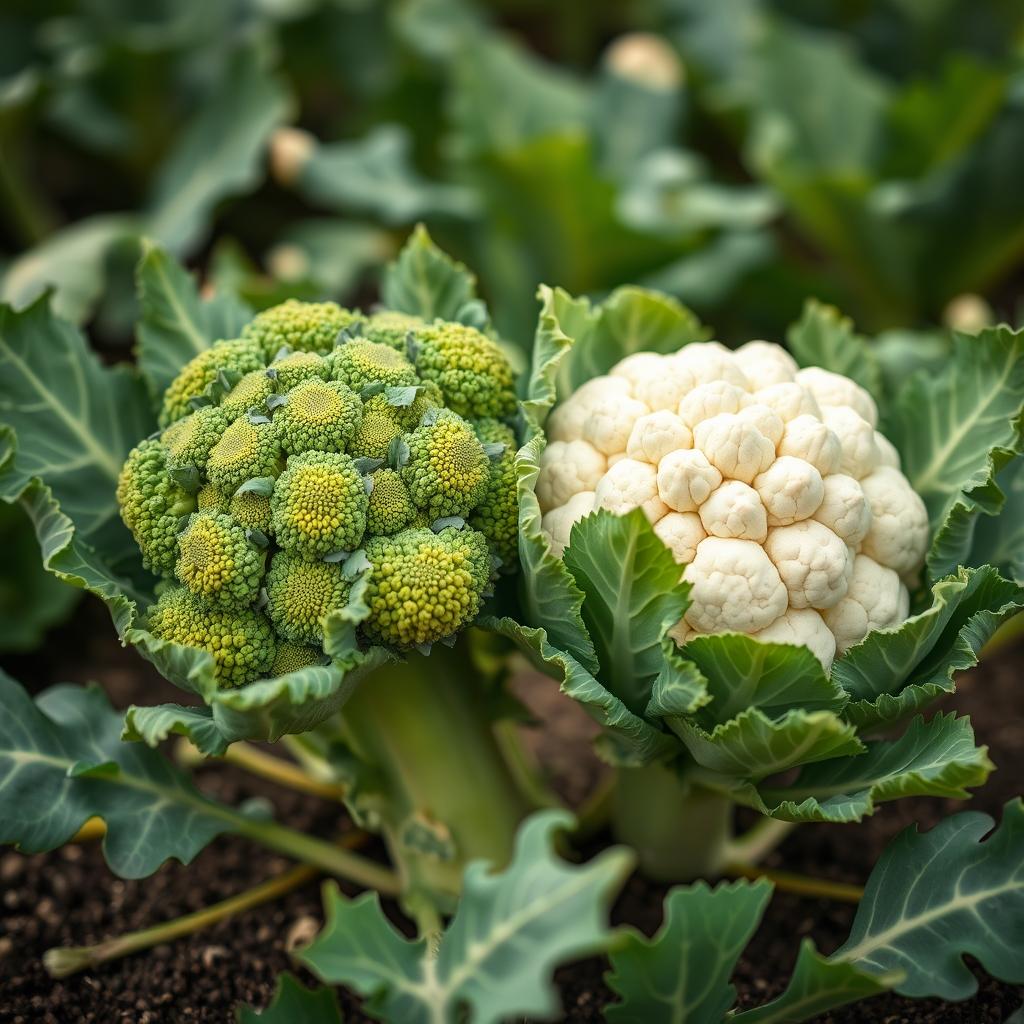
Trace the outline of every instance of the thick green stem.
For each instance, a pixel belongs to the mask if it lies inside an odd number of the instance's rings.
[[[623,768],[618,772],[613,807],[613,827],[617,837],[635,850],[641,870],[657,881],[685,881],[721,875],[728,863],[732,829],[732,803],[728,798],[705,789],[669,767],[657,764],[639,768]]]
[[[354,793],[353,802],[371,827],[380,827],[403,878],[403,889],[415,899],[425,893],[443,907],[449,905],[459,891],[463,869],[467,861],[481,857],[501,866],[509,861],[517,825],[529,808],[529,802],[521,792],[495,738],[494,725],[467,650],[461,644],[452,650],[436,647],[429,658],[412,653],[407,661],[367,678],[344,707],[341,717],[345,740],[359,759],[377,775]]]

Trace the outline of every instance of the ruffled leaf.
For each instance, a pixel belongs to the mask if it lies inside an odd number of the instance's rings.
[[[290,973],[286,971],[279,975],[273,1000],[270,1005],[260,1012],[247,1007],[240,1007],[237,1012],[237,1024],[342,1024],[342,1017],[334,994],[329,988],[307,989]]]

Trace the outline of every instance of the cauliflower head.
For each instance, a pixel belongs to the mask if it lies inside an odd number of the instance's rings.
[[[588,381],[551,412],[536,488],[544,531],[555,555],[562,556],[574,524],[597,508],[623,514],[640,507],[691,583],[691,606],[671,634],[680,644],[700,633],[743,632],[771,641],[806,645],[826,667],[872,630],[896,625],[908,616],[909,592],[923,564],[930,536],[925,505],[900,470],[896,448],[877,431],[877,409],[871,396],[852,380],[819,368],[800,369],[779,345],[756,340],[733,352],[716,342],[690,344],[672,354],[636,353],[620,361],[607,374]]]
[[[513,567],[517,533],[513,372],[498,344],[471,328],[383,309],[368,316],[330,304],[290,300],[257,315],[238,338],[218,342],[186,364],[161,398],[160,432],[136,445],[123,465],[117,492],[122,518],[140,548],[145,566],[163,579],[145,619],[155,637],[211,652],[220,685],[234,686],[324,663],[324,624],[327,616],[354,601],[358,574],[369,572],[360,600],[371,611],[360,627],[359,642],[402,649],[447,640],[474,620],[499,568]]]

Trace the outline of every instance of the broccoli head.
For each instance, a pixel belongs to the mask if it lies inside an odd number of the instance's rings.
[[[188,362],[165,391],[159,421],[164,428],[192,411],[194,402],[205,399],[209,402],[213,401],[213,389],[229,390],[243,376],[266,365],[262,350],[251,342],[244,339],[218,342]],[[222,388],[225,381],[230,386],[226,389]]]
[[[484,445],[490,459],[488,481],[483,497],[468,518],[469,524],[485,535],[502,564],[503,569],[509,570],[516,564],[518,547],[518,520],[517,475],[515,464],[516,445],[514,432],[509,426],[492,419],[483,419],[474,424],[478,438]]]
[[[231,421],[253,409],[261,413],[266,413],[266,402],[275,389],[275,382],[264,369],[253,370],[241,377],[231,390],[221,399],[219,407]]]
[[[242,607],[251,604],[257,599],[264,570],[265,552],[249,542],[245,529],[230,515],[219,513],[194,513],[178,538],[179,556],[175,568],[176,576],[191,592],[220,608]]]
[[[272,677],[280,676],[312,666],[325,664],[326,660],[322,650],[315,647],[291,643],[286,641],[277,643],[277,652],[270,671]]]
[[[274,476],[280,470],[281,448],[276,427],[265,417],[250,417],[246,415],[238,418],[228,426],[210,451],[205,470],[210,482],[223,491],[232,493],[248,480],[259,477]]]
[[[369,341],[385,344],[403,353],[407,351],[407,339],[410,333],[414,334],[428,326],[427,321],[413,315],[387,310],[383,310],[373,314],[363,326],[362,333]]]
[[[382,468],[372,474],[367,517],[367,530],[372,535],[389,535],[399,532],[413,523],[417,516],[417,510],[399,473],[389,468]]]
[[[344,578],[341,565],[298,558],[282,551],[273,556],[266,578],[267,613],[279,636],[290,642],[305,644],[321,644],[323,640],[323,618],[328,612],[344,607],[351,586]]]
[[[466,516],[481,500],[486,490],[489,474],[488,456],[470,424],[454,412],[443,410],[415,430],[408,438],[409,458],[402,471],[403,479],[416,506],[431,517]]]
[[[173,472],[189,471],[197,473],[205,469],[210,453],[222,436],[228,424],[227,418],[221,409],[213,406],[206,406],[177,421],[165,430],[161,438],[167,452],[168,469]]]
[[[300,454],[309,450],[328,451],[343,451],[358,430],[362,416],[362,403],[354,391],[344,383],[313,378],[302,382],[286,394],[283,404],[275,410],[274,423],[282,447],[287,454]]]
[[[209,483],[203,485],[196,494],[196,510],[200,512],[227,512],[229,505],[229,497],[213,485]]]
[[[402,353],[387,345],[360,339],[356,339],[337,346],[326,358],[332,379],[339,381],[358,391],[370,384],[382,384],[387,387],[416,385],[419,381],[416,369]]]
[[[233,495],[228,502],[225,510],[243,529],[257,531],[269,538],[272,532],[271,523],[271,505],[269,496],[252,490],[240,490]]]
[[[358,321],[357,315],[333,302],[312,303],[291,299],[258,314],[243,332],[243,338],[255,343],[267,359],[271,359],[283,348],[300,351],[324,354],[332,350],[339,332]]]
[[[284,393],[304,381],[315,378],[327,381],[329,368],[323,358],[315,352],[301,351],[283,353],[272,362],[268,370],[270,377],[276,381],[278,391]]]

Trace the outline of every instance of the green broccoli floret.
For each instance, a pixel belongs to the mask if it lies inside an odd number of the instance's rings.
[[[413,315],[393,311],[383,310],[372,315],[365,324],[362,333],[370,341],[385,344],[403,353],[406,353],[406,341],[410,332],[417,332],[428,326],[427,321]]]
[[[174,423],[163,432],[161,440],[167,451],[168,469],[172,472],[196,471],[196,485],[198,488],[198,476],[205,468],[212,450],[224,434],[229,422],[222,410],[213,406],[207,406]]]
[[[206,465],[208,480],[221,490],[230,494],[248,480],[258,477],[276,476],[281,467],[281,447],[274,424],[268,421],[254,421],[247,416],[242,416],[229,425],[210,452]]]
[[[341,565],[293,557],[285,552],[280,552],[273,557],[266,577],[267,613],[279,636],[294,643],[323,644],[322,618],[329,612],[345,605],[351,585],[344,579]]]
[[[348,451],[355,458],[387,459],[391,444],[403,431],[401,411],[388,404],[383,394],[378,394],[364,402],[361,421],[358,429],[348,445]]]
[[[442,410],[414,431],[408,438],[409,458],[402,470],[402,477],[416,506],[432,517],[466,516],[481,500],[486,490],[489,476],[489,460],[470,424],[450,410]]]
[[[283,450],[289,454],[300,454],[309,450],[328,451],[343,451],[357,431],[362,417],[362,404],[358,396],[350,387],[339,381],[326,381],[315,378],[303,382],[287,393],[285,404],[275,410],[274,423]]]
[[[200,488],[196,495],[196,510],[200,512],[228,512],[229,497],[212,484],[207,483]]]
[[[429,529],[408,529],[392,537],[375,537],[366,544],[366,555],[372,567],[367,593],[370,615],[362,626],[370,642],[398,648],[429,645],[447,638],[471,622],[479,611],[492,572],[486,539],[475,530],[447,528],[436,534]]]
[[[313,451],[289,457],[286,469],[277,481],[271,501],[273,531],[278,544],[288,552],[310,558],[317,558],[336,551],[357,549],[365,531],[368,499],[365,483],[354,462],[348,455]]]
[[[337,346],[325,359],[332,379],[342,381],[358,392],[368,384],[380,383],[386,386],[410,386],[418,383],[417,371],[406,356],[387,345],[358,339]]]
[[[356,314],[332,302],[314,303],[291,299],[258,314],[243,332],[243,337],[257,343],[267,359],[272,359],[283,346],[294,350],[324,354],[332,349],[339,332],[359,319]]]
[[[327,660],[322,650],[304,645],[280,641],[277,645],[277,652],[270,671],[270,677],[276,677],[308,667],[325,664]]]
[[[191,514],[196,506],[196,499],[168,475],[165,449],[157,439],[143,441],[130,452],[119,475],[116,494],[122,518],[138,545],[146,568],[162,575],[169,575],[173,570],[177,552],[176,539],[182,517]]]
[[[229,515],[218,513],[197,513],[192,515],[178,539],[180,554],[174,570],[178,580],[192,592],[213,606],[227,608],[251,605],[258,596],[265,565],[265,552],[249,542],[245,529]]]
[[[513,569],[517,563],[518,549],[518,515],[517,474],[515,466],[516,438],[511,428],[493,419],[482,419],[473,425],[480,442],[489,448],[490,466],[487,486],[483,496],[468,518],[468,523],[486,537],[507,571]]]
[[[219,341],[189,361],[165,391],[159,421],[161,426],[167,426],[192,411],[191,401],[201,397],[216,383],[221,372],[230,380],[239,378],[250,371],[258,369],[264,365],[263,353],[257,346],[246,340]]]
[[[271,519],[271,507],[270,496],[251,491],[240,491],[231,497],[226,510],[239,525],[247,530],[256,530],[269,538],[272,536]]]
[[[215,676],[220,684],[227,687],[242,685],[265,676],[273,664],[276,654],[276,642],[270,622],[263,614],[247,608],[225,610],[211,607],[183,586],[166,589],[156,604],[147,610],[148,629],[159,639],[189,647],[207,650],[213,655]]]
[[[275,390],[275,382],[267,374],[265,369],[251,371],[243,376],[223,398],[219,405],[229,420],[233,420],[253,409],[266,415],[266,400]]]
[[[370,535],[391,535],[397,533],[411,525],[416,517],[417,511],[399,473],[389,468],[376,470],[371,476],[372,488],[370,492],[367,519],[367,529]]]
[[[474,328],[459,324],[439,322],[418,332],[415,341],[415,359],[417,372],[422,379],[434,381],[441,389],[447,407],[468,418],[492,417],[503,418],[513,415],[516,405],[513,371],[508,360],[498,345]]]
[[[320,355],[314,352],[302,351],[295,351],[274,360],[269,369],[272,377],[276,379],[277,389],[282,395],[304,381],[316,378],[327,381],[329,370],[328,366]]]

